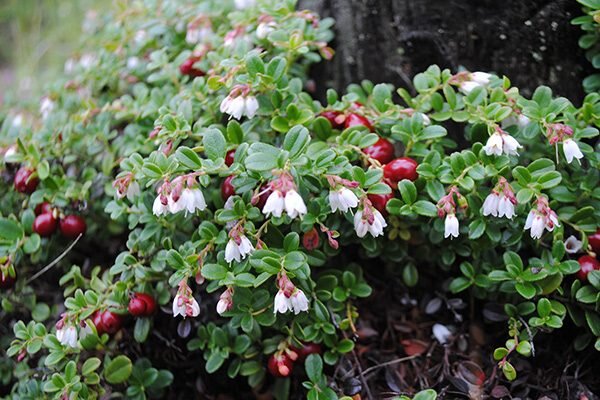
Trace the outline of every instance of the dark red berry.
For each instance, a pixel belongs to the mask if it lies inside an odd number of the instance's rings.
[[[225,163],[228,167],[232,165],[234,162],[234,158],[236,150],[234,149],[227,151],[225,158]]]
[[[307,357],[311,354],[322,354],[322,349],[320,344],[310,342],[308,343],[302,343],[302,347],[298,348],[292,348],[298,355],[297,361],[304,362]]]
[[[43,237],[48,237],[52,235],[56,231],[58,223],[57,219],[53,215],[52,213],[45,213],[39,215],[35,217],[33,224],[33,231]]]
[[[3,289],[9,289],[13,287],[16,281],[16,275],[15,273],[15,277],[9,275],[8,272],[0,271],[0,288]]]
[[[236,177],[233,175],[229,176],[223,180],[221,187],[221,194],[224,201],[225,201],[230,197],[234,195],[235,195],[235,189],[232,183],[232,180]]]
[[[373,126],[369,120],[365,117],[361,115],[353,113],[350,113],[346,118],[344,122],[345,129],[354,126],[364,126],[370,130],[368,131],[372,131],[374,130]]]
[[[302,240],[303,245],[307,250],[311,251],[319,247],[320,243],[320,240],[319,235],[317,230],[313,227],[312,229],[305,233],[304,234]]]
[[[376,143],[363,149],[363,152],[372,158],[377,160],[382,164],[386,164],[390,162],[394,159],[395,148],[391,142],[384,138],[380,138]]]
[[[344,118],[340,112],[336,111],[328,110],[330,111],[321,111],[320,115],[328,120],[333,128],[336,129],[342,129],[343,127],[343,122]]]
[[[52,205],[48,202],[42,202],[35,207],[34,211],[36,215],[44,214],[46,213],[50,213],[54,210],[52,210]]]
[[[98,335],[102,335],[104,333],[113,334],[117,332],[121,327],[122,323],[122,319],[119,315],[107,310],[101,312],[97,312],[92,315],[92,321],[96,328]]]
[[[15,190],[21,193],[31,194],[35,191],[38,185],[39,181],[38,177],[32,176],[34,171],[24,167],[20,167],[16,174],[14,178],[14,182]]]
[[[598,229],[595,233],[589,236],[588,237],[588,241],[592,249],[596,254],[600,253],[600,229]]]
[[[404,157],[400,158],[397,158],[388,163],[384,167],[384,177],[392,182],[396,183],[404,179],[415,181],[418,177],[417,169],[418,163],[414,160],[408,157]]]
[[[275,377],[289,377],[293,369],[293,362],[287,354],[283,353],[278,355],[275,354],[271,355],[268,361],[268,369],[271,374]]]
[[[179,67],[180,71],[183,75],[187,75],[193,77],[199,77],[205,75],[204,71],[194,67],[195,63],[200,60],[200,57],[192,56],[184,61]]]
[[[86,225],[85,220],[81,217],[77,215],[68,215],[60,220],[60,230],[63,235],[68,238],[77,238],[80,234],[84,234],[86,230]]]
[[[589,272],[596,270],[600,270],[600,263],[594,257],[587,255],[579,257],[578,262],[580,265],[580,269],[577,273],[578,279],[582,281],[587,281]]]
[[[154,298],[148,294],[144,293],[134,293],[131,298],[128,305],[128,310],[130,314],[137,317],[144,316],[149,316],[153,314],[156,310],[157,306],[156,302]]]
[[[372,204],[383,216],[387,216],[388,212],[387,211],[386,206],[389,201],[395,197],[393,193],[387,194],[368,194],[368,198]]]

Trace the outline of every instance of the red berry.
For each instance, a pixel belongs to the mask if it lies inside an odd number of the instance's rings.
[[[266,183],[259,189],[259,193],[262,193],[259,197],[257,202],[256,202],[255,206],[262,210],[264,207],[268,198],[271,193],[271,189],[267,187]]]
[[[52,213],[45,213],[39,215],[35,217],[33,224],[33,231],[43,237],[48,237],[52,235],[56,231],[58,223],[57,219],[53,215]]]
[[[15,277],[9,275],[8,272],[0,271],[0,289],[8,289],[13,288],[16,281],[16,274],[15,272]]]
[[[596,270],[600,270],[600,263],[595,258],[588,255],[586,255],[579,258],[578,262],[580,265],[580,269],[577,273],[578,279],[582,281],[587,281],[587,277],[590,272]]]
[[[77,238],[80,234],[84,234],[86,230],[86,225],[85,220],[81,217],[77,215],[69,215],[60,220],[60,230],[63,235],[68,238]]]
[[[320,243],[320,240],[319,235],[317,230],[313,227],[312,229],[305,233],[304,234],[302,240],[303,245],[306,249],[310,251],[315,249],[319,247]]]
[[[103,333],[114,334],[120,329],[122,324],[122,320],[120,316],[110,311],[106,310],[102,312],[97,312],[92,315],[92,321],[96,328],[98,335],[102,335]]]
[[[236,150],[234,149],[227,151],[225,158],[225,163],[229,168],[234,162],[234,158]]]
[[[184,61],[179,67],[180,71],[183,75],[187,75],[193,77],[199,77],[205,75],[204,71],[194,67],[195,63],[200,60],[200,57],[192,56]]]
[[[284,353],[278,355],[275,354],[271,355],[268,361],[268,369],[271,374],[275,377],[288,377],[291,373],[293,369],[293,361]]]
[[[333,128],[336,129],[341,129],[343,126],[343,120],[339,123],[341,113],[337,111],[334,111],[330,110],[328,111],[321,111],[320,115],[328,120]]]
[[[600,227],[595,233],[589,236],[588,237],[588,241],[590,245],[595,253],[600,253]]]
[[[384,177],[389,180],[395,183],[400,181],[404,179],[408,179],[414,181],[418,178],[418,174],[416,170],[418,165],[416,161],[408,157],[403,157],[401,158],[397,158],[388,163],[384,167]]]
[[[391,142],[384,138],[380,138],[376,143],[370,146],[363,149],[363,152],[372,158],[377,160],[382,164],[386,164],[390,162],[394,159],[395,148]]]
[[[136,317],[143,316],[149,316],[153,314],[156,310],[157,306],[155,299],[151,296],[145,293],[134,293],[130,300],[128,305],[128,309],[129,313]]]
[[[304,362],[307,357],[311,354],[322,354],[322,348],[320,344],[310,342],[308,343],[302,343],[302,347],[298,348],[292,348],[298,355],[297,361]]]
[[[368,194],[368,198],[371,202],[373,206],[385,217],[388,213],[386,208],[387,202],[395,197],[393,193],[387,194]]]
[[[38,186],[39,180],[37,177],[32,177],[33,171],[22,166],[16,173],[14,180],[14,185],[17,192],[23,193],[30,194],[34,192]]]
[[[344,124],[346,129],[347,128],[354,126],[364,126],[370,130],[368,131],[374,131],[373,126],[369,120],[365,117],[361,115],[353,113],[350,113],[346,118]]]
[[[42,202],[35,207],[34,211],[36,215],[38,215],[48,213],[52,213],[52,205],[48,202]]]
[[[221,194],[224,201],[225,201],[230,197],[234,195],[235,195],[235,189],[232,183],[232,180],[236,177],[233,175],[229,176],[223,180],[221,187]]]

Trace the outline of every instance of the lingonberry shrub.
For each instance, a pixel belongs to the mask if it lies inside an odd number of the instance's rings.
[[[330,89],[322,105],[306,91],[308,66],[331,56],[332,21],[295,8],[295,1],[208,0],[200,3],[169,0],[132,3],[120,14],[102,21],[86,40],[85,53],[72,61],[68,79],[51,85],[37,112],[15,109],[4,114],[0,140],[4,157],[0,227],[0,265],[3,311],[10,315],[14,336],[3,363],[18,367],[11,379],[18,397],[95,398],[119,392],[130,398],[161,397],[175,377],[172,372],[151,367],[154,360],[130,358],[161,345],[203,357],[193,365],[234,378],[241,376],[256,390],[272,386],[281,398],[290,385],[273,384],[273,379],[301,378],[310,398],[333,399],[345,394],[331,388],[323,364],[334,365],[353,351],[359,309],[356,300],[372,294],[362,268],[384,264],[401,276],[407,288],[418,285],[419,273],[454,274],[454,279],[438,282],[440,292],[469,292],[473,299],[492,300],[505,306],[508,341],[493,354],[507,379],[515,379],[514,357],[531,355],[535,338],[561,328],[567,318],[581,329],[575,347],[600,349],[600,315],[595,307],[600,293],[600,271],[590,269],[583,280],[578,259],[598,256],[587,238],[598,230],[600,202],[597,142],[600,95],[588,95],[580,108],[543,86],[527,99],[507,79],[482,72],[452,71],[433,66],[413,78],[415,95],[398,88],[399,102],[395,102],[392,85],[365,82],[350,86],[343,96]],[[65,303],[54,304],[53,281],[58,270]],[[448,136],[448,125],[463,124],[464,132]],[[428,390],[416,396],[435,398]],[[126,350],[133,339],[141,346]],[[174,343],[179,336],[187,348]]]

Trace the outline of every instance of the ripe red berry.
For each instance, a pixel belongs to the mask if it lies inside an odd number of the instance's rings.
[[[21,193],[31,194],[35,191],[39,183],[39,180],[36,176],[32,177],[33,171],[25,167],[21,167],[16,173],[14,178],[14,182],[15,190]]]
[[[322,354],[322,348],[320,344],[310,342],[308,343],[302,343],[302,347],[298,348],[292,348],[298,355],[297,361],[304,362],[307,357],[311,354]]]
[[[277,355],[275,354],[271,355],[268,361],[268,369],[271,374],[275,377],[288,377],[291,373],[293,369],[293,361],[284,353]]]
[[[131,298],[128,305],[128,309],[129,313],[136,317],[143,316],[149,316],[153,314],[156,310],[157,306],[156,302],[154,298],[148,294],[144,293],[134,293]]]
[[[373,206],[385,217],[388,213],[386,208],[387,202],[395,197],[393,193],[387,194],[368,194],[368,198],[371,202]]]
[[[595,233],[589,236],[588,237],[588,241],[590,245],[595,253],[600,253],[600,227]]]
[[[52,212],[52,205],[48,202],[43,202],[39,204],[34,208],[35,215],[38,215]]]
[[[204,71],[194,67],[195,63],[200,60],[200,57],[192,56],[184,61],[179,67],[180,71],[183,75],[187,75],[193,77],[199,77],[205,75]]]
[[[233,175],[229,176],[223,180],[221,187],[221,193],[222,197],[225,201],[230,197],[234,195],[235,195],[235,189],[232,183],[232,180],[236,177]]]
[[[589,272],[596,270],[600,270],[600,263],[594,257],[587,255],[579,257],[578,262],[580,265],[580,269],[577,273],[578,279],[582,281],[587,281]]]
[[[60,220],[60,230],[63,235],[68,238],[77,238],[80,234],[84,234],[86,230],[86,225],[85,221],[81,216],[75,215],[68,215]]]
[[[343,119],[341,123],[340,121],[341,117],[340,118],[341,113],[338,111],[328,110],[320,112],[320,115],[328,120],[333,128],[335,129],[339,129],[343,128]]]
[[[319,247],[320,243],[320,240],[319,235],[317,230],[313,227],[312,229],[305,233],[304,234],[302,240],[303,245],[306,249],[310,251],[315,249]]]
[[[56,231],[58,223],[57,219],[50,213],[45,213],[39,215],[35,217],[33,224],[33,231],[38,234],[42,237],[48,237],[52,235]]]
[[[364,126],[370,130],[368,131],[372,131],[374,130],[373,126],[369,120],[365,117],[361,115],[353,113],[350,113],[346,118],[344,122],[345,129],[354,126]]]
[[[382,164],[386,164],[390,162],[394,159],[395,148],[391,142],[384,138],[380,138],[376,143],[363,149],[363,152],[372,158],[377,160]]]
[[[102,335],[104,333],[113,334],[117,332],[121,327],[122,323],[122,319],[119,315],[112,312],[108,310],[101,312],[98,311],[92,315],[92,321],[96,328],[98,335]]]
[[[9,289],[13,287],[16,281],[16,274],[15,272],[15,277],[9,275],[8,272],[0,271],[0,289]]]
[[[408,179],[414,181],[418,178],[418,174],[416,170],[419,164],[414,160],[408,157],[400,157],[402,158],[397,158],[388,163],[384,167],[384,177],[389,180],[395,183],[400,181],[404,179]]]
[[[225,158],[225,163],[228,167],[232,165],[234,162],[234,158],[236,150],[234,149],[227,151]]]

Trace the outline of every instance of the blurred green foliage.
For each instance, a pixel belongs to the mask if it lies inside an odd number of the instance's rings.
[[[37,103],[45,82],[47,82],[63,70],[64,64],[72,52],[77,49],[85,19],[93,16],[95,12],[110,7],[111,1],[73,0],[1,0],[0,5],[0,99],[5,103],[10,103],[14,100],[30,100]]]

